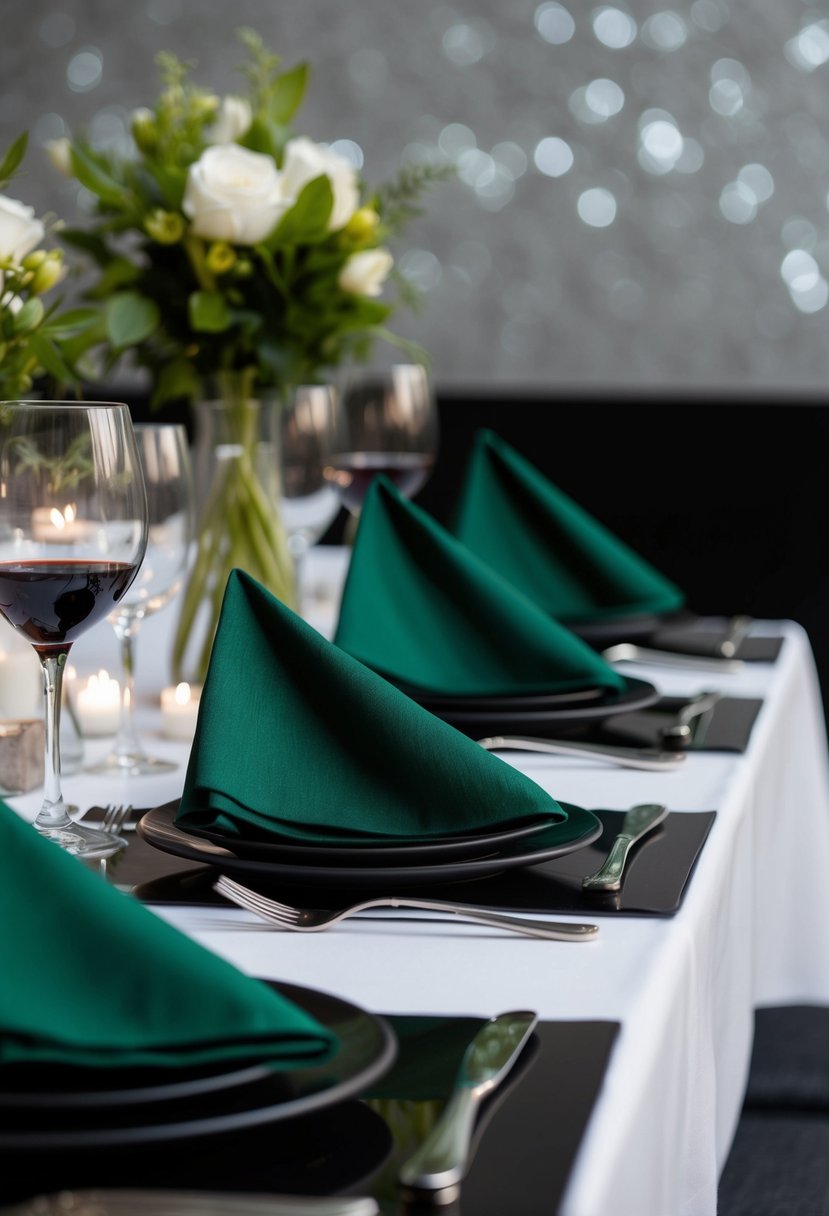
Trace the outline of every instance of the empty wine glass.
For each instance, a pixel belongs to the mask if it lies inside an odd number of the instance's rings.
[[[23,402],[0,403],[0,614],[33,645],[42,665],[45,696],[45,768],[44,799],[33,826],[71,853],[93,858],[108,856],[123,845],[117,836],[74,822],[68,814],[62,791],[59,747],[62,675],[72,645],[79,635],[101,620],[126,596],[143,558],[147,540],[147,501],[141,464],[128,407],[119,403]]]
[[[365,495],[374,477],[384,473],[406,497],[413,497],[426,482],[437,454],[439,431],[436,405],[426,370],[421,364],[396,364],[386,369],[356,369],[343,379],[337,438],[328,475],[338,491],[342,502],[354,515],[358,515]]]
[[[327,476],[337,432],[338,398],[332,386],[325,384],[297,386],[282,409],[281,428],[281,511],[299,583],[302,562],[309,549],[319,540],[341,509],[337,491]]]
[[[138,424],[134,428],[147,491],[149,530],[145,558],[136,579],[108,617],[120,644],[123,673],[119,727],[112,751],[101,761],[88,767],[88,771],[133,777],[169,771],[178,767],[175,763],[149,756],[140,742],[134,720],[135,680],[135,647],[141,620],[167,605],[180,588],[187,569],[194,532],[194,494],[186,432],[183,426],[174,424]]]

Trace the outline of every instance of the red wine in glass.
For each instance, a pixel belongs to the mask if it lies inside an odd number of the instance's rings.
[[[0,405],[0,616],[31,643],[41,662],[45,701],[44,797],[33,826],[37,831],[71,853],[94,859],[110,856],[124,845],[116,835],[73,821],[68,814],[61,786],[59,738],[62,676],[69,652],[76,638],[107,616],[127,592],[144,558],[148,533],[148,511],[145,484],[128,407],[124,403],[39,402],[14,401]]]
[[[366,494],[374,478],[379,475],[384,475],[407,497],[412,498],[426,482],[434,462],[434,455],[426,452],[346,452],[333,454],[326,475],[336,488],[344,505],[353,512],[359,512]]]
[[[139,567],[135,564],[78,559],[60,560],[45,559],[26,562],[0,562],[0,613],[41,652],[66,652],[79,635],[97,621],[105,618],[129,588]]]

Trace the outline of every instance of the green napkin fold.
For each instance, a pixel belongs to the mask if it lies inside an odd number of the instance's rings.
[[[406,499],[384,478],[375,479],[365,499],[342,598],[335,644],[412,693],[447,695],[491,695],[564,692],[596,687],[622,689],[625,681],[600,656],[489,567],[420,508]]]
[[[541,787],[417,705],[385,680],[326,640],[247,574],[235,569],[229,578],[200,703],[198,722],[176,822],[186,829],[210,828],[229,835],[263,835],[317,843],[366,843],[467,833],[542,816],[563,821],[567,814]]]
[[[637,614],[660,614],[678,610],[684,603],[684,593],[542,475],[540,471],[493,432],[481,429],[476,435],[451,530],[469,549],[558,620],[565,622],[589,622]]]
[[[180,1067],[214,1062],[265,1063],[278,1070],[322,1063],[336,1051],[336,1037],[293,1003],[201,947],[42,836],[4,803],[0,805],[0,1065],[47,1062],[103,1068],[142,1066]]]

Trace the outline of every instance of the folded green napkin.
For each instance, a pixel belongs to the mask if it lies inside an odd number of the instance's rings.
[[[365,843],[471,832],[540,816],[563,820],[567,817],[556,801],[538,785],[414,703],[400,691],[322,637],[250,577],[237,569],[229,578],[200,703],[199,716],[177,820],[185,829],[213,828],[227,834],[274,836],[319,843]]]
[[[481,695],[552,693],[598,687],[621,690],[625,682],[601,657],[483,562],[418,506],[408,501],[384,478],[374,480],[363,506],[342,599],[335,644],[397,684],[418,694]]]
[[[264,1062],[275,1069],[323,1063],[336,1049],[336,1038],[296,1005],[201,947],[42,836],[4,803],[0,807],[0,1065],[47,1062],[104,1068],[142,1066],[178,1067],[216,1062]]]
[[[684,593],[542,475],[539,470],[490,430],[479,430],[476,436],[451,530],[473,552],[561,622],[598,621],[619,616],[673,612],[683,606]]]

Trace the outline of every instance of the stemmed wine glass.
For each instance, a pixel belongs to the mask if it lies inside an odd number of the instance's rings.
[[[296,387],[281,412],[281,511],[299,585],[302,562],[309,549],[319,540],[341,509],[337,491],[327,476],[337,435],[339,400],[332,386],[327,384],[307,384]]]
[[[421,364],[395,364],[386,369],[358,369],[347,374],[342,383],[342,402],[336,443],[328,476],[337,489],[344,504],[356,517],[374,476],[385,474],[407,498],[414,496],[426,482],[437,454],[439,431],[436,405],[426,369]]]
[[[117,836],[71,821],[61,789],[59,738],[62,675],[72,645],[79,635],[104,618],[126,594],[143,560],[148,532],[147,498],[129,408],[122,403],[22,402],[0,403],[0,614],[32,644],[42,666],[45,696],[45,768],[44,799],[33,826],[72,854],[103,858],[122,846]]]
[[[170,771],[178,767],[175,763],[149,756],[140,742],[134,721],[135,675],[134,653],[137,634],[142,620],[165,606],[180,589],[188,565],[194,533],[194,498],[190,459],[185,427],[175,424],[137,424],[134,429],[147,492],[149,528],[145,557],[137,577],[108,616],[120,644],[122,664],[121,702],[118,732],[111,752],[100,762],[87,766],[87,771],[133,777]]]

